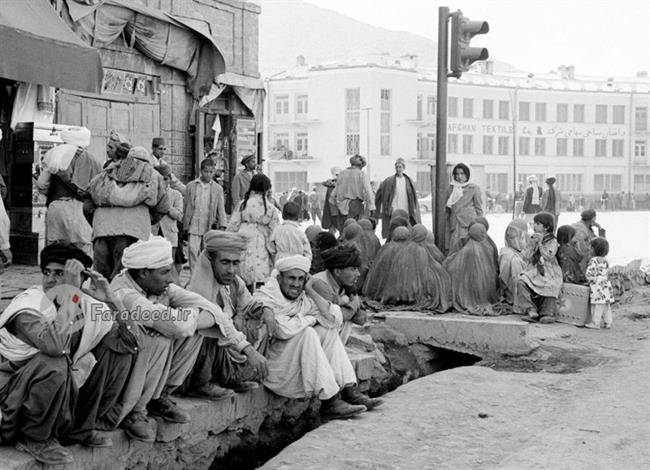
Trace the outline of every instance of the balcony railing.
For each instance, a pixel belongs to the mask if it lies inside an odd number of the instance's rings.
[[[305,152],[301,152],[295,151],[288,149],[272,149],[269,153],[269,158],[272,160],[313,160],[314,157]]]

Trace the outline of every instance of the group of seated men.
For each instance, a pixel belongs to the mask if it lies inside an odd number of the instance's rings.
[[[74,461],[67,444],[79,443],[93,447],[112,446],[109,432],[121,426],[131,439],[152,442],[156,437],[155,417],[174,423],[187,423],[191,416],[170,398],[175,391],[216,400],[263,385],[276,394],[291,398],[317,397],[323,401],[321,412],[331,418],[346,418],[378,406],[382,402],[358,392],[355,373],[342,343],[351,322],[361,323],[366,320],[358,297],[349,290],[358,276],[359,252],[351,247],[333,247],[326,258],[327,270],[309,280],[310,261],[302,256],[289,256],[278,261],[274,272],[263,287],[251,295],[236,272],[247,242],[239,234],[214,230],[204,236],[204,247],[187,289],[172,283],[172,246],[162,237],[139,241],[124,250],[122,262],[125,269],[110,283],[92,268],[92,260],[82,251],[71,244],[55,243],[41,251],[42,285],[31,287],[15,297],[0,316],[0,437],[3,444],[14,444],[43,464],[57,465]]]

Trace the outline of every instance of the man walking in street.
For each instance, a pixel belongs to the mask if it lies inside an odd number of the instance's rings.
[[[404,173],[405,167],[405,162],[403,158],[398,158],[395,162],[395,174],[385,179],[380,185],[375,198],[375,203],[377,214],[382,220],[382,237],[387,239],[389,232],[390,219],[392,212],[396,209],[401,209],[408,213],[411,226],[421,223],[420,213],[415,186],[410,178]]]
[[[313,187],[311,192],[308,195],[309,210],[311,218],[313,224],[317,223],[317,219],[322,223],[322,216],[321,203],[319,195],[316,187]]]
[[[83,215],[83,202],[87,195],[87,190],[91,180],[101,171],[101,166],[98,160],[87,152],[86,148],[90,143],[91,133],[86,127],[65,129],[61,133],[61,137],[64,143],[49,150],[43,160],[43,166],[37,182],[38,190],[47,197],[47,210],[45,218],[46,236],[46,243],[65,242],[71,243],[90,255],[92,239],[92,228]]]
[[[149,152],[144,147],[133,147],[128,153],[125,159],[114,161],[92,180],[88,191],[92,199],[92,205],[96,207],[93,214],[93,265],[105,277],[111,281],[121,270],[122,254],[125,248],[139,240],[147,240],[151,235],[151,226],[159,221],[170,209],[169,198],[162,176],[154,170]]]
[[[212,159],[204,159],[200,164],[201,172],[200,177],[188,184],[184,203],[183,224],[184,238],[188,239],[188,254],[190,270],[192,270],[202,250],[203,237],[208,230],[215,229],[225,229],[227,223],[223,190],[220,185],[213,180],[215,165]]]
[[[331,197],[335,202],[340,215],[338,229],[341,233],[343,224],[347,218],[358,220],[364,215],[364,202],[366,206],[365,208],[374,217],[375,207],[374,195],[370,185],[369,178],[362,172],[362,168],[366,165],[366,160],[361,155],[355,155],[349,159],[351,166],[340,173],[337,180],[336,186],[332,192]]]
[[[527,181],[528,179],[529,186],[526,191],[523,207],[526,222],[531,226],[534,215],[541,211],[541,205],[542,190],[537,183],[537,177],[534,175],[529,175]]]
[[[541,204],[542,211],[552,214],[554,217],[554,229],[557,230],[558,226],[558,220],[561,209],[561,194],[559,190],[554,187],[556,181],[555,177],[551,176],[545,179],[547,186],[547,188],[542,195]]]
[[[232,210],[233,212],[239,208],[240,202],[244,199],[245,195],[248,190],[257,165],[254,153],[242,157],[241,163],[245,168],[238,172],[233,179],[231,186]]]

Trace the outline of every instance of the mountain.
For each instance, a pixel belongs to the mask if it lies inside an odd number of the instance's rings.
[[[307,64],[315,65],[327,61],[347,61],[361,56],[386,53],[392,56],[417,55],[419,67],[435,69],[437,58],[437,45],[435,41],[419,35],[401,31],[395,31],[367,24],[334,11],[317,6],[301,0],[281,1],[273,0],[261,2],[259,58],[260,72],[265,77],[295,67],[297,56],[301,55],[305,57]],[[494,72],[514,71],[517,69],[507,64],[495,60]]]

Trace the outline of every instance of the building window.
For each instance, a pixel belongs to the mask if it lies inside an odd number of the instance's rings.
[[[595,174],[594,177],[594,191],[599,192],[606,190],[610,192],[621,192],[622,183],[622,175],[610,174]]]
[[[624,151],[624,140],[622,139],[613,139],[612,142],[612,156],[615,157],[623,157]]]
[[[595,110],[595,122],[598,123],[607,123],[607,105],[596,105]]]
[[[596,139],[595,142],[595,156],[598,157],[606,157],[607,155],[607,140],[605,139]]]
[[[472,154],[473,152],[473,136],[471,135],[462,135],[462,140],[463,154]]]
[[[508,173],[486,173],[486,189],[489,188],[492,193],[504,194],[508,193]]]
[[[519,114],[518,119],[521,121],[530,121],[530,103],[528,102],[520,102],[519,105]]]
[[[527,156],[530,155],[530,138],[528,137],[520,137],[519,140],[519,155]]]
[[[274,146],[274,150],[279,151],[285,151],[289,150],[289,133],[276,133],[273,138]]]
[[[276,171],[274,175],[275,182],[273,188],[275,192],[291,191],[293,187],[307,191],[308,189],[307,171],[301,172],[294,172]]]
[[[275,98],[275,111],[276,115],[289,114],[289,95],[277,95]]]
[[[471,98],[463,98],[463,118],[473,118],[473,99]]]
[[[449,153],[458,153],[458,135],[456,134],[448,134],[448,136],[447,149]]]
[[[509,109],[510,111],[510,105],[509,101],[504,101],[500,100],[499,103],[499,119],[502,120],[509,120],[510,118],[510,114]]]
[[[557,122],[568,122],[568,104],[557,104],[556,113],[557,114],[556,118]]]
[[[558,182],[558,189],[564,192],[573,193],[577,193],[582,192],[582,174],[557,174]]]
[[[557,138],[556,141],[556,156],[567,156],[568,150],[568,139],[566,138]]]
[[[297,156],[302,157],[306,157],[308,154],[308,133],[296,133],[296,139],[295,152]]]
[[[577,123],[584,123],[585,115],[585,105],[577,104],[576,103],[573,107],[573,112],[574,122]]]
[[[635,107],[635,130],[640,131],[647,131],[647,107]]]
[[[498,139],[498,154],[501,155],[508,155],[509,153],[509,137],[505,136],[499,136]]]
[[[494,101],[492,100],[483,100],[483,118],[486,119],[493,119],[494,114],[493,109]]]
[[[576,157],[583,157],[584,155],[584,139],[578,138],[574,139],[573,140],[573,156]]]
[[[421,121],[423,118],[423,96],[418,94],[417,99],[417,103],[416,120]]]
[[[435,97],[430,95],[427,98],[427,114],[431,116],[431,115],[435,115]]]
[[[430,133],[425,136],[418,132],[417,137],[417,154],[419,159],[433,159],[435,155],[435,134]]]
[[[624,124],[625,122],[625,106],[623,105],[613,105],[613,124]]]
[[[381,89],[380,93],[381,105],[380,128],[380,155],[385,156],[391,156],[391,89]]]
[[[650,175],[634,175],[634,193],[650,193]]]
[[[458,98],[454,97],[448,97],[448,117],[458,117]]]
[[[543,137],[536,137],[534,143],[535,146],[534,153],[535,156],[542,156],[546,155],[545,142],[545,138]]]
[[[308,95],[304,94],[298,94],[300,95],[296,95],[296,115],[300,116],[304,116],[308,114]]]
[[[635,140],[634,147],[634,156],[637,157],[646,157],[646,141],[644,140]]]
[[[360,154],[360,88],[345,89],[345,121],[346,143],[346,155],[350,156],[351,155]]]
[[[488,155],[492,155],[494,152],[493,148],[494,140],[493,136],[483,136],[483,154]]]
[[[546,103],[535,103],[535,120],[539,122],[543,122],[546,121]]]

